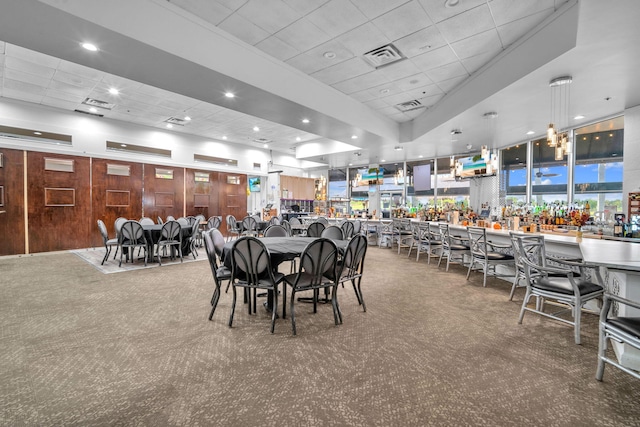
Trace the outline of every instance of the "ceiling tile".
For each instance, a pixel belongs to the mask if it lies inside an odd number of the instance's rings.
[[[389,39],[393,41],[401,38],[430,26],[432,23],[431,21],[418,2],[415,0],[404,4],[377,18],[373,22]]]
[[[373,98],[369,98],[372,99],[376,98],[383,99],[389,96],[404,92],[393,82],[389,82],[391,83],[386,83],[378,86],[372,87],[366,91]],[[364,96],[360,92],[357,94],[364,98]]]
[[[489,8],[485,4],[469,10],[446,20],[436,24],[445,39],[450,43],[467,38],[471,36],[488,30],[495,27]]]
[[[405,59],[379,68],[377,71],[387,77],[389,81],[393,81],[419,73],[421,70],[411,61]]]
[[[272,35],[274,33],[289,25],[303,16],[281,0],[270,0],[266,8],[263,0],[249,0],[235,12]]]
[[[312,74],[313,77],[325,83],[330,85],[370,72],[373,68],[358,56],[331,67],[324,69]]]
[[[371,93],[369,90],[364,90],[362,91],[350,94],[351,97],[363,103],[375,99],[380,95]]]
[[[4,64],[6,68],[35,75],[46,78],[50,78],[56,73],[54,68],[47,67],[28,61],[15,57],[10,56],[6,55],[5,58],[5,64]]]
[[[6,43],[5,51],[8,57],[13,57],[36,64],[43,67],[56,68],[61,61],[60,59],[44,54],[27,49],[8,43]]]
[[[308,19],[332,37],[336,37],[368,21],[366,16],[361,13],[351,2],[343,0],[332,0],[307,15]]]
[[[490,61],[500,53],[502,49],[498,49],[493,52],[486,52],[482,54],[470,57],[461,61],[463,65],[469,74],[473,73],[479,69],[484,65]]]
[[[445,3],[444,0],[419,0],[421,4],[431,19],[435,23],[440,22],[447,19],[483,4],[487,3],[487,0],[468,0],[460,1],[456,7],[445,7]],[[524,0],[529,1],[531,0]]]
[[[306,15],[311,12],[317,9],[329,1],[330,0],[282,0],[286,3],[291,7],[303,15]]]
[[[0,42],[0,54],[4,54],[5,52],[5,42],[1,41]]]
[[[330,40],[305,52],[308,55],[322,59],[326,66],[330,66],[348,59],[354,57],[354,54],[348,48],[338,41],[334,39],[335,40]],[[336,56],[331,59],[323,57],[326,52],[333,52]]]
[[[230,10],[235,11],[237,10],[245,4],[247,0],[213,0],[216,2],[220,4]],[[197,1],[202,1],[200,0],[194,0]]]
[[[300,53],[298,50],[286,43],[280,39],[274,36],[271,36],[255,45],[259,49],[273,57],[279,60],[284,61],[293,57]]]
[[[7,87],[7,81],[12,82],[16,82],[6,79],[5,80],[5,86],[3,87],[2,94],[3,97],[15,99],[23,101],[36,103],[39,104],[42,99],[42,95],[40,94],[30,92],[12,88],[13,87]]]
[[[63,109],[72,111],[76,109],[79,103],[56,98],[46,96],[42,98],[41,104],[49,106]]]
[[[528,16],[528,17],[520,19],[498,27],[497,30],[503,45],[506,47],[513,43],[535,27],[547,16],[547,11],[542,11],[537,14]]]
[[[46,89],[42,86],[29,83],[8,78],[6,76],[3,80],[3,86],[5,91],[13,91],[17,93],[19,92],[28,95],[32,97],[39,97],[40,99],[45,95]]]
[[[455,77],[462,76],[468,77],[468,74],[460,62],[456,62],[435,69],[426,71],[427,76],[435,83],[441,82]]]
[[[219,28],[233,35],[247,43],[253,45],[269,36],[269,33],[241,16],[234,13],[228,17],[218,25]]]
[[[459,60],[449,45],[447,45],[442,47],[428,51],[420,55],[414,57],[410,59],[416,66],[422,70],[427,70],[436,68],[455,62]]]
[[[78,86],[69,84],[56,80],[52,80],[50,83],[49,88],[55,90],[68,93],[74,95],[84,98],[91,92],[91,88]]]
[[[408,2],[410,0],[350,0],[367,18],[371,20],[403,4]]]
[[[385,102],[379,99],[377,99],[363,103],[373,109],[379,109],[383,108],[388,107],[388,104]]]
[[[442,96],[443,93],[439,86],[435,84],[429,84],[427,85],[418,87],[414,89],[409,89],[407,92],[414,98],[418,99],[426,97],[437,96]]]
[[[193,14],[214,25],[217,25],[234,11],[226,7],[219,2],[194,0],[171,0],[171,3]]]
[[[379,70],[376,70],[341,82],[333,85],[334,88],[348,94],[356,92],[390,82],[386,75],[379,72]]]
[[[459,76],[449,79],[440,81],[437,84],[441,89],[444,93],[447,93],[464,81],[467,77],[468,76]]]
[[[302,52],[309,50],[327,41],[331,38],[328,34],[319,28],[306,18],[302,18],[276,33],[275,36],[279,38],[284,42],[292,46]]]
[[[72,102],[76,104],[76,105],[82,102],[85,98],[76,94],[72,94],[67,92],[63,92],[52,88],[47,88],[45,97],[52,98],[68,102]],[[108,102],[111,102],[111,100],[104,100]]]
[[[435,25],[421,30],[395,41],[394,44],[406,57],[410,58],[444,46],[446,42]]]
[[[422,73],[418,73],[393,82],[402,92],[414,90],[417,88],[425,86],[432,84],[432,82],[426,74]]]
[[[320,58],[303,53],[292,58],[286,61],[286,63],[293,67],[298,69],[303,72],[309,75],[328,67],[327,60],[323,58]]]
[[[502,45],[496,29],[492,29],[451,44],[451,46],[458,58],[463,59],[471,57],[482,53],[499,51],[503,47]]]
[[[374,49],[387,44],[391,41],[374,25],[372,23],[368,22],[338,37],[337,40],[350,50],[354,55],[359,56]]]
[[[383,100],[390,105],[394,106],[401,103],[413,100],[416,98],[412,98],[409,94],[405,93],[401,93],[397,94],[385,97]]]
[[[85,66],[62,60],[57,68],[58,70],[69,74],[73,74],[78,76],[86,80],[100,81],[105,73]]]
[[[554,12],[554,0],[521,1],[515,0],[493,0],[488,4],[496,25],[500,26],[540,12],[544,11],[550,15]]]
[[[77,74],[72,74],[59,70],[57,70],[52,79],[54,81],[60,82],[80,87],[92,89],[98,84],[98,80],[89,80]]]
[[[8,67],[4,73],[4,75],[6,78],[28,83],[32,84],[46,88],[48,86],[50,79],[45,77],[38,76],[34,74],[27,73],[19,71],[9,68]]]
[[[418,96],[417,98],[425,107],[429,107],[433,106],[433,105],[444,97],[444,93],[439,94],[427,96]]]

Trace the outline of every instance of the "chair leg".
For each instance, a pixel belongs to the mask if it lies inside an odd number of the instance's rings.
[[[605,355],[607,348],[607,339],[604,328],[601,324],[599,327],[599,335],[598,358],[598,363],[597,367],[596,378],[598,381],[602,381],[604,373],[605,365]]]
[[[236,288],[234,285],[232,289],[233,292],[232,307],[228,324],[229,327],[232,327],[232,325],[235,309],[236,305],[236,301],[237,295]]]
[[[104,265],[105,260],[106,261],[110,254],[111,249],[110,247],[106,247],[106,253],[102,260],[101,265]]]
[[[466,276],[466,280],[468,281],[470,276],[470,272],[471,272],[473,265],[474,267],[475,262],[472,260],[469,265],[468,271]]]
[[[293,288],[292,291],[290,303],[290,309],[292,325],[292,331],[293,335],[296,335],[295,313],[294,311],[295,291]]]
[[[522,324],[523,319],[525,312],[526,307],[531,296],[531,293],[528,287],[525,295],[526,296],[524,296],[518,321],[518,324]]]
[[[580,330],[581,316],[581,302],[577,301],[575,306],[574,307],[575,314],[574,321],[574,326],[575,344],[580,346],[581,342]]]
[[[210,314],[208,318],[211,321],[215,311],[216,310],[220,294],[220,289],[217,285],[216,288],[212,297],[212,302],[211,300],[212,308]]]
[[[277,285],[275,285],[273,291],[273,301],[272,314],[272,318],[270,332],[273,334],[275,330],[275,323],[277,316],[277,307],[278,293],[278,289]]]
[[[512,301],[514,296],[514,294],[520,279],[518,274],[516,270],[516,275],[515,275],[513,284],[510,292],[509,301]]]

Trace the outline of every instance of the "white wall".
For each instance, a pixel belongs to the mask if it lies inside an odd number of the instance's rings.
[[[636,192],[640,191],[640,162],[637,161],[640,159],[640,105],[625,110],[624,117],[624,149],[623,186],[623,211],[626,215],[628,211],[627,200],[627,196],[629,192]]]

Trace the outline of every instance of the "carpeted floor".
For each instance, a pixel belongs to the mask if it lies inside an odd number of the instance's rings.
[[[72,253],[0,259],[0,426],[120,425],[319,426],[528,425],[558,426],[595,425],[627,426],[640,425],[640,381],[608,365],[603,383],[596,382],[597,317],[585,315],[582,345],[575,345],[571,328],[527,313],[522,326],[516,323],[523,290],[512,303],[508,301],[509,283],[493,279],[482,289],[480,273],[467,282],[459,265],[448,272],[385,249],[369,248],[363,289],[368,311],[364,314],[351,288],[339,289],[344,325],[334,326],[330,306],[320,306],[316,315],[308,304],[296,305],[298,336],[291,335],[290,318],[278,320],[275,334],[269,334],[269,315],[262,309],[251,317],[239,303],[232,329],[227,326],[232,294],[223,294],[213,321],[206,321],[213,283],[207,262],[197,262],[105,275]]]
[[[121,273],[140,269],[161,267],[156,258],[152,262],[148,262],[145,267],[144,260],[136,259],[135,262],[127,262],[124,260],[119,266],[119,252],[113,260],[115,249],[113,249],[110,258],[102,264],[105,253],[105,248],[87,248],[83,249],[71,250],[70,252],[82,259],[104,274]],[[207,260],[207,256],[204,248],[202,248],[195,253],[195,257],[191,254],[183,257],[182,263],[189,262]],[[162,258],[162,266],[167,266],[181,263],[179,256],[173,259],[167,256]]]

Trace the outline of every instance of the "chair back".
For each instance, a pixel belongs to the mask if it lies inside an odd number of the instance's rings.
[[[319,238],[308,244],[300,256],[300,269],[298,277],[303,273],[311,281],[304,281],[304,287],[312,287],[319,286],[327,282],[326,277],[336,277],[336,268],[338,256],[338,251],[336,245],[332,240],[324,238]]]
[[[167,217],[167,221],[174,220],[176,219],[171,215],[170,215],[168,216]]]
[[[181,228],[180,224],[176,221],[168,221],[163,224],[162,228],[160,240],[163,241],[181,241],[182,234],[181,232]]]
[[[177,219],[177,222],[181,224],[181,226],[189,226],[190,224],[189,220],[187,218],[181,217]],[[169,217],[166,219],[169,220]]]
[[[360,234],[362,229],[362,223],[360,220],[356,220],[352,222],[354,226],[353,235]]]
[[[355,227],[353,222],[346,220],[341,226],[344,236],[345,239],[349,239],[354,235],[355,231]]]
[[[224,244],[225,246],[225,239],[221,232],[217,229],[212,229],[208,231],[213,243],[216,253],[220,259],[222,259]]]
[[[438,224],[433,223],[429,222],[431,223],[428,223],[428,239],[429,239],[431,243],[436,243],[434,242],[440,243],[442,239]]]
[[[355,277],[362,274],[364,261],[368,245],[366,236],[358,234],[352,237],[342,258],[342,276],[351,277]]]
[[[207,256],[213,276],[215,281],[217,281],[217,274],[218,267],[217,252],[215,246],[213,235],[214,230],[220,233],[217,229],[206,230],[202,235]]]
[[[487,245],[486,228],[482,227],[476,227],[468,226],[467,230],[469,237],[469,243],[471,254],[474,258],[478,259],[483,260],[487,259],[488,250]]]
[[[325,228],[324,224],[319,222],[315,222],[311,224],[310,224],[307,229],[307,236],[310,237],[321,237],[322,232]]]
[[[215,229],[219,229],[220,225],[221,225],[222,219],[220,216],[213,216],[208,219],[207,224],[207,228],[208,230]]]
[[[207,220],[203,214],[199,214],[195,216],[195,217],[199,224],[200,224],[206,221]]]
[[[329,223],[327,218],[325,217],[320,217],[318,218],[317,218],[316,222],[322,223],[325,227],[328,226]]]
[[[127,219],[123,217],[118,217],[114,222],[114,227],[116,231],[117,234],[119,234],[123,223],[127,221]]]
[[[242,219],[242,231],[245,232],[250,232],[257,231],[257,222],[255,218],[256,217],[248,216]]]
[[[290,217],[289,219],[289,223],[292,225],[298,226],[302,224],[301,223],[298,217]]]
[[[288,237],[289,235],[286,229],[282,225],[272,224],[274,225],[269,225],[264,231],[263,236],[266,237]]]
[[[520,262],[524,270],[527,284],[531,284],[533,279],[542,275],[542,274],[536,267],[546,267],[546,257],[544,241],[544,237],[540,235],[535,235],[531,236],[527,235],[517,235],[513,234],[511,238],[515,240],[517,250],[515,250],[517,261],[515,262]]]
[[[320,237],[326,238],[334,240],[342,240],[346,237],[344,233],[342,228],[337,226],[329,226],[322,231]]]
[[[271,277],[273,284],[273,278],[268,250],[260,240],[254,237],[248,236],[243,236],[234,242],[231,251],[232,281],[238,280],[243,282],[243,286],[256,287],[260,286],[260,279],[267,275]]]
[[[188,222],[188,224],[192,226],[193,224],[198,222],[198,219],[194,216],[187,216],[186,219]]]
[[[158,223],[157,221],[158,224],[163,224],[164,222],[160,216],[158,216],[157,219]]]
[[[290,236],[292,235],[291,225],[290,225],[289,221],[285,220],[283,220],[280,225],[287,231],[287,235]]]
[[[135,245],[146,244],[146,240],[143,228],[141,224],[137,221],[133,220],[130,220],[123,223],[120,232],[120,242],[129,245]]]
[[[438,224],[443,248],[444,251],[448,251],[450,250],[451,242],[451,238],[449,229],[449,225],[445,223]]]
[[[153,220],[150,218],[146,217],[142,217],[139,222],[142,225],[153,225],[155,224]]]
[[[271,217],[271,219],[269,221],[269,225],[280,225],[280,221],[279,218],[274,216],[275,217]]]
[[[226,217],[227,231],[233,231],[237,230],[237,219],[232,215],[227,215]]]
[[[99,229],[101,235],[106,246],[107,241],[109,240],[108,236],[108,232],[106,226],[102,220],[98,219],[97,221],[97,225]]]

